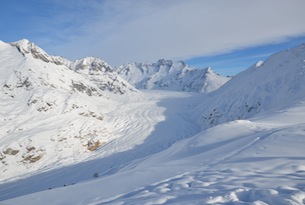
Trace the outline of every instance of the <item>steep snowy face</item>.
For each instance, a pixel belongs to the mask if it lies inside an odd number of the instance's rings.
[[[48,55],[48,54],[33,43],[29,41],[26,39],[22,39],[22,40],[15,42],[11,43],[11,45],[15,46],[24,56],[29,55],[33,55],[31,56],[37,59],[43,60],[45,62],[50,62],[51,60],[51,56]]]
[[[100,59],[91,57],[88,57],[83,59],[75,61],[70,66],[71,69],[84,76],[97,85],[99,89],[113,93],[118,94],[124,94],[127,92],[136,92],[136,89],[118,75],[116,71],[109,65],[104,61]]]
[[[80,74],[96,86],[93,89],[91,93],[90,89],[84,87],[88,87],[79,82],[73,83],[73,87],[80,91],[85,91],[90,95],[97,92],[101,95],[101,91],[104,95],[115,94],[123,94],[127,93],[131,91],[136,92],[137,90],[118,75],[115,70],[104,61],[97,58],[89,57],[73,62],[63,58],[59,56],[54,56],[48,55],[45,51],[26,39],[24,39],[19,41],[11,43],[12,46],[16,47],[23,56],[27,58],[39,60],[49,64],[47,65],[53,64],[66,67]]]
[[[102,96],[102,90],[99,89],[96,84],[68,68],[64,63],[69,64],[69,61],[59,57],[50,56],[34,44],[25,39],[17,42],[9,44],[2,43],[1,50],[1,70],[3,74],[1,77],[2,90],[9,95],[13,96],[20,92],[25,90],[30,91],[35,89],[50,88],[58,89],[65,92],[79,92],[84,93],[90,96],[94,95],[97,96]]]
[[[202,105],[197,109],[198,113],[202,113],[200,120],[203,127],[208,127],[232,120],[249,118],[260,112],[284,108],[292,105],[296,102],[305,98],[305,44],[298,47],[278,53],[273,55],[264,62],[259,62],[243,72],[232,78],[233,79],[208,97],[202,100]]]
[[[139,89],[157,89],[178,91],[195,92],[208,93],[213,91],[217,89],[229,80],[230,78],[221,76],[215,73],[211,68],[203,69],[196,69],[191,67],[180,61],[173,62],[175,61],[161,59],[155,63],[136,63],[126,64],[118,67],[117,70],[120,76],[133,85]]]
[[[83,160],[88,157],[94,150],[108,142],[111,128],[104,121],[104,113],[112,109],[118,103],[108,99],[109,90],[118,88],[102,89],[97,78],[114,78],[118,75],[114,71],[104,70],[100,66],[100,61],[92,59],[93,63],[88,64],[90,68],[86,68],[86,74],[72,70],[70,66],[78,65],[58,57],[48,55],[43,50],[26,40],[10,44],[0,42],[0,109],[0,175],[3,180],[43,168],[50,167],[53,163],[62,164],[67,164]],[[98,69],[99,74],[94,81],[90,74]],[[54,59],[59,60],[63,63],[55,63]]]
[[[69,65],[71,62],[68,60],[58,56],[52,56],[47,54],[44,50],[40,48],[32,42],[26,39],[22,39],[22,40],[15,42],[9,43],[12,45],[16,47],[23,56],[27,56],[27,57],[31,56],[32,57],[43,61],[48,63],[49,62],[54,63],[58,65]]]

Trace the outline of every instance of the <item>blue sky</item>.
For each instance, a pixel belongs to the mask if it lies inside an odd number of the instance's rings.
[[[27,38],[51,54],[60,55],[69,59],[73,60],[89,56],[98,57],[115,66],[128,62],[154,62],[161,58],[177,60],[184,60],[190,65],[203,68],[209,66],[222,75],[233,75],[245,69],[259,60],[263,60],[273,53],[305,42],[305,0],[258,0],[254,1],[236,0],[136,0],[23,0],[1,0],[0,15],[0,40],[7,42],[12,42],[23,38]]]
[[[272,44],[267,44],[259,46],[251,47],[246,48],[227,53],[217,55],[198,57],[185,60],[186,63],[195,67],[203,68],[204,67],[211,67],[218,73],[225,76],[231,76],[244,70],[248,68],[254,64],[259,61],[264,61],[273,54],[287,49],[295,47],[301,44],[305,43],[305,36],[288,39],[280,43]]]

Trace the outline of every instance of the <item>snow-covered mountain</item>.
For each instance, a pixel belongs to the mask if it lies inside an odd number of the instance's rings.
[[[201,113],[199,120],[204,128],[230,121],[240,119],[244,119],[255,116],[256,114],[273,110],[279,110],[284,107],[292,105],[300,101],[305,99],[305,43],[297,47],[277,53],[268,58],[265,62],[259,62],[237,75],[231,80],[219,89],[202,99],[202,103],[196,111],[196,113]]]
[[[72,62],[61,57],[51,56],[34,44],[25,39],[11,44],[0,42],[0,70],[1,74],[0,81],[0,103],[1,107],[0,116],[1,127],[0,138],[0,159],[2,166],[0,166],[1,180],[27,173],[39,169],[48,168],[52,163],[67,164],[88,158],[93,150],[105,144],[114,137],[110,135],[111,127],[104,122],[104,113],[114,108],[117,103],[114,97],[124,95],[127,99],[138,91],[117,75],[115,71],[102,60],[93,58],[86,58],[80,61]]]
[[[109,91],[110,93],[119,94],[123,94],[131,91],[136,92],[136,89],[127,82],[121,78],[113,68],[104,61],[100,59],[91,57],[89,57],[73,62],[70,66],[71,69],[81,74],[87,78],[92,82],[97,85],[99,89]]]
[[[25,39],[10,44],[14,46],[26,57],[30,57],[29,56],[47,63],[52,63],[58,65],[63,65],[81,74],[88,79],[93,83],[102,91],[108,91],[111,93],[118,93],[123,94],[130,91],[136,91],[136,89],[120,77],[113,68],[104,61],[97,58],[89,57],[73,62],[58,56],[53,56],[49,55],[43,50],[31,42]],[[81,86],[76,86],[76,89],[82,89]]]
[[[169,90],[176,91],[197,92],[204,93],[208,93],[217,89],[220,87],[230,79],[229,77],[223,77],[215,73],[211,68],[201,69],[196,69],[189,66],[181,61],[174,61],[161,59],[155,63],[136,63],[126,64],[118,67],[117,70],[120,76],[133,85],[139,89]]]
[[[145,90],[138,92],[125,81],[124,94],[111,88],[104,87],[98,76],[103,76],[107,70],[114,76],[116,75],[103,61],[89,58],[73,62],[38,51],[25,52],[15,44],[0,43],[0,70],[3,74],[0,78],[0,162],[0,204],[16,205],[21,204],[175,204],[247,204],[260,205],[271,204],[300,205],[305,203],[304,179],[305,175],[305,137],[305,81],[304,77],[305,65],[305,44],[298,47],[275,54],[264,62],[260,62],[241,73],[215,91],[205,94],[201,93]],[[127,96],[116,101],[116,96]],[[171,87],[176,89],[178,85]]]

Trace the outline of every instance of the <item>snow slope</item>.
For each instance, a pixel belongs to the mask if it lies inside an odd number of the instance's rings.
[[[115,70],[103,60],[97,58],[89,57],[73,62],[58,56],[53,56],[49,55],[43,50],[37,46],[33,43],[28,41],[27,38],[10,44],[14,46],[26,57],[31,57],[42,61],[48,63],[59,65],[63,65],[78,73],[79,73],[92,82],[97,85],[99,89],[105,92],[108,91],[107,94],[113,97],[112,93],[117,94],[117,93],[124,94],[130,91],[136,92],[137,90],[119,76],[117,74]]]
[[[139,89],[149,89],[181,91],[194,92],[208,93],[214,91],[220,87],[230,79],[229,77],[223,77],[215,73],[211,68],[203,69],[196,69],[191,67],[180,61],[173,62],[175,61],[161,59],[155,63],[136,63],[126,64],[118,67],[117,70],[120,76]]]
[[[117,104],[113,110],[105,113],[103,122],[108,124],[111,129],[111,138],[108,143],[91,153],[89,157],[81,160],[76,164],[68,166],[63,166],[59,163],[52,166],[53,169],[40,169],[35,172],[27,174],[27,178],[20,176],[18,180],[0,183],[0,201],[6,199],[38,191],[74,184],[83,181],[92,179],[94,174],[105,175],[113,174],[134,160],[139,160],[142,158],[161,151],[169,147],[174,143],[179,140],[192,136],[200,131],[199,126],[188,115],[189,109],[197,104],[198,95],[190,93],[162,92],[151,92],[143,93],[142,100],[136,100],[127,104]],[[39,181],[44,183],[34,183]],[[67,139],[69,143],[72,140]]]
[[[146,158],[134,162],[115,173],[102,175],[98,178],[68,186],[44,191],[4,201],[3,204],[80,204],[261,204],[292,204],[299,205],[305,203],[305,184],[304,180],[305,174],[305,152],[304,148],[305,140],[305,125],[304,121],[305,109],[305,102],[302,102],[292,108],[287,108],[279,112],[272,112],[247,120],[237,120],[208,129],[190,138],[178,142],[168,149]],[[46,179],[45,183],[51,183]]]
[[[85,60],[73,63],[59,57],[50,56],[34,44],[25,39],[11,44],[0,42],[0,70],[2,74],[0,78],[0,103],[1,107],[0,116],[0,141],[1,181],[14,177],[24,177],[31,172],[78,162],[90,157],[96,148],[106,144],[113,139],[112,130],[112,125],[107,124],[104,120],[104,113],[114,110],[118,102],[114,99],[119,99],[123,94],[126,99],[132,98],[136,99],[137,90],[117,75],[115,71],[100,60],[96,59]],[[89,65],[88,68],[84,66],[80,69],[80,65]],[[113,100],[108,100],[110,95]],[[94,78],[98,76],[98,81]],[[75,71],[70,68],[75,68]]]
[[[305,87],[305,43],[297,47],[277,53],[268,58],[265,62],[259,62],[248,69],[235,76],[235,77],[219,89],[202,99],[202,103],[196,111],[197,116],[200,124],[205,128],[233,120],[249,118],[257,114],[271,110],[278,110],[287,106],[291,106],[296,103],[304,99]]]

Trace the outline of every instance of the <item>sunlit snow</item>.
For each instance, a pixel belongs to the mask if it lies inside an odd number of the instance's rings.
[[[13,45],[0,42],[0,68],[3,74],[0,78],[0,123],[0,157],[1,161],[0,174],[0,204],[14,205],[23,204],[162,204],[305,204],[305,78],[305,45],[273,55],[266,62],[260,62],[241,73],[213,92],[204,93],[151,90],[137,90],[119,77],[111,67],[107,73],[108,64],[92,58],[71,62],[59,57],[50,56],[32,45],[35,51],[25,52]],[[29,42],[22,40],[22,47],[28,46]],[[114,79],[119,79],[116,84],[110,82]],[[103,85],[113,86],[110,90]]]

